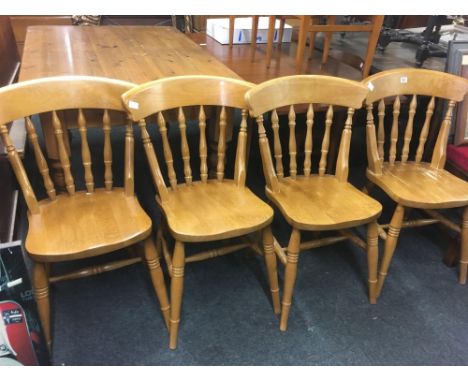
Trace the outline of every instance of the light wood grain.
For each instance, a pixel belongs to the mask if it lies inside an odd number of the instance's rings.
[[[368,223],[380,215],[381,209],[381,204],[361,192],[349,183],[343,183],[333,176],[319,176],[313,175],[307,178],[301,176],[294,180],[287,178],[279,184],[279,192],[272,192],[267,189],[267,195],[281,211],[290,225],[305,230],[330,230],[355,226]]]
[[[364,249],[368,246],[369,288],[369,298],[371,303],[376,303],[376,284],[378,244],[377,239],[378,232],[376,222],[382,208],[378,202],[358,190],[347,182],[348,174],[352,121],[355,107],[360,108],[368,91],[356,82],[343,80],[331,77],[302,75],[275,79],[259,85],[248,92],[246,97],[251,115],[255,117],[258,125],[259,143],[266,185],[266,196],[280,211],[292,228],[287,256],[277,242],[273,248],[279,259],[286,266],[285,273],[280,330],[286,330],[290,311],[300,249],[310,249],[348,239]],[[347,106],[347,114],[339,148],[335,175],[326,174],[331,132],[338,123],[333,124],[334,105]],[[327,231],[355,227],[364,224],[369,224],[368,245],[351,233],[337,238],[325,238],[300,244],[301,230],[312,231]],[[313,104],[326,105],[324,136],[322,140],[320,160],[318,164],[318,174],[312,174],[312,139],[315,114]],[[297,174],[296,158],[298,145],[295,138],[296,118],[293,107],[298,104],[307,104],[305,125],[306,129],[304,148],[304,175]],[[284,177],[282,165],[282,149],[279,138],[279,121],[276,109],[289,106],[288,120],[289,134],[288,154],[290,158],[289,176]],[[274,141],[273,145],[277,172],[274,167],[263,116],[266,112],[271,112],[271,123]]]
[[[427,138],[431,121],[434,111],[435,102],[435,98],[436,97],[432,96],[427,108],[426,113],[424,124],[421,130],[416,156],[416,162],[420,162],[422,158],[422,156],[424,152],[425,145]]]
[[[382,72],[368,78],[363,83],[369,87],[370,91],[366,99],[367,109],[367,144],[368,164],[367,175],[369,181],[377,185],[398,204],[390,224],[380,226],[380,236],[386,240],[384,255],[380,270],[377,293],[380,294],[396,247],[401,228],[416,227],[439,222],[459,233],[461,229],[438,213],[437,209],[464,207],[468,205],[468,183],[444,170],[446,155],[446,149],[453,111],[457,102],[461,102],[468,91],[468,80],[454,75],[422,69],[404,68]],[[424,152],[431,149],[426,143],[435,109],[436,98],[448,105],[440,126],[432,126],[437,138],[430,163],[422,161],[424,157],[429,157],[430,152]],[[395,97],[389,149],[388,162],[384,160],[384,120],[385,106],[384,99]],[[400,97],[411,95],[408,111],[408,121],[405,129],[400,161],[398,160],[397,145],[400,109]],[[415,137],[413,133],[418,104],[421,96],[430,97],[425,112],[425,118],[419,137]],[[404,221],[404,211],[409,208],[420,208],[436,219],[425,219],[414,221]],[[372,111],[374,102],[378,102],[379,126],[377,138]],[[417,140],[417,148],[412,162],[410,149],[412,140]],[[460,261],[460,283],[465,277],[465,264]],[[466,246],[461,250],[463,257]],[[383,231],[386,226],[388,231]]]
[[[408,162],[404,164],[397,162],[394,166],[384,163],[382,171],[382,175],[375,175],[368,170],[368,178],[386,192],[395,201],[409,207],[420,208],[446,208],[459,207],[468,203],[468,183],[457,177],[445,170],[439,170],[432,168],[430,164],[422,162],[423,163]]]
[[[24,81],[56,76],[71,75],[98,76],[119,79],[135,83],[142,83],[160,78],[184,75],[213,75],[241,79],[238,75],[196,43],[175,28],[169,27],[141,26],[127,26],[94,26],[78,27],[56,26],[35,26],[28,29],[24,50],[19,80]],[[52,172],[52,177],[58,186],[64,187],[63,177],[54,136],[44,129],[44,134],[47,154]],[[41,115],[41,125],[48,125],[48,115]],[[63,97],[64,103],[74,97]],[[101,108],[116,109],[108,105]],[[112,98],[117,100],[119,109],[122,101]],[[90,116],[90,126],[94,119]],[[65,145],[69,144],[66,138]]]
[[[252,88],[253,84],[245,81],[229,78],[200,75],[189,75],[177,77],[167,78],[146,83],[132,89],[121,96],[123,100],[134,120],[137,121],[150,115],[162,111],[181,107],[205,105],[216,105],[244,109],[248,107],[244,99],[245,92]],[[130,101],[134,102],[129,105]]]
[[[413,94],[454,100],[459,103],[463,99],[468,87],[468,80],[458,76],[451,74],[424,69],[408,68],[399,68],[384,71],[369,77],[361,82],[371,89],[366,99],[366,103],[372,103],[388,97],[393,97],[399,95],[404,95]]]
[[[94,182],[91,165],[92,167],[91,155],[90,151],[87,137],[87,133],[86,120],[82,109],[79,109],[78,118],[78,125],[80,134],[82,150],[81,152],[82,156],[82,160],[85,173],[85,181],[88,192],[94,192]]]
[[[306,125],[306,132],[304,152],[304,175],[309,177],[311,170],[311,160],[313,144],[313,135],[312,131],[314,118],[314,114],[313,105],[309,104],[307,111],[306,118],[307,116]]]
[[[0,120],[25,117],[29,139],[33,147],[38,169],[42,176],[48,197],[38,203],[23,166],[5,126],[1,124],[0,133],[3,142],[7,148],[9,158],[22,189],[28,206],[28,229],[25,242],[25,249],[34,262],[33,275],[33,286],[42,324],[49,347],[51,343],[50,305],[48,291],[50,263],[80,259],[96,256],[134,245],[146,239],[145,257],[166,321],[168,320],[168,303],[162,274],[157,256],[150,238],[152,223],[134,195],[133,128],[130,120],[125,132],[124,173],[124,188],[113,187],[111,135],[112,126],[108,110],[123,111],[120,95],[134,85],[106,78],[80,77],[62,77],[28,81],[0,89]],[[65,174],[66,193],[57,194],[49,176],[47,164],[39,144],[36,129],[28,115],[52,111],[52,124],[44,128],[52,130],[57,141],[60,161]],[[102,127],[104,131],[104,178],[105,188],[95,188],[91,162],[91,153],[87,138],[87,127],[84,109],[103,109]],[[73,153],[64,138],[65,132],[58,111],[71,108],[77,112],[77,125],[81,142],[81,158],[83,165],[86,190],[76,190],[69,156]],[[104,264],[66,275],[52,276],[52,280],[57,281],[90,275],[134,264],[134,259],[127,261]]]
[[[236,78],[240,77],[197,44],[173,27],[139,26],[86,26],[85,28],[69,26],[34,26],[29,28],[26,38],[20,76],[20,81],[60,75],[85,75],[115,78],[139,84],[156,79],[178,75],[210,75]]]
[[[6,123],[23,117],[57,110],[78,109],[97,109],[124,110],[120,97],[125,91],[135,87],[133,83],[105,78],[86,76],[58,76],[60,77],[44,78],[21,82],[8,87],[0,88],[0,123]]]
[[[40,146],[36,129],[29,116],[24,120],[26,120],[26,126],[28,138],[33,148],[35,158],[38,169],[42,176],[45,189],[50,199],[53,200],[56,198],[56,191],[53,183],[50,177],[47,162],[43,154],[42,150]]]
[[[232,239],[263,230],[264,236],[264,252],[274,311],[279,313],[279,293],[277,280],[276,259],[274,255],[273,240],[269,225],[273,219],[273,210],[245,186],[247,166],[247,104],[244,97],[246,91],[252,88],[253,84],[229,78],[209,76],[184,76],[153,81],[135,88],[124,94],[122,98],[133,120],[138,121],[142,134],[142,139],[152,176],[158,192],[156,198],[164,217],[164,230],[158,231],[158,242],[166,260],[171,278],[171,302],[169,347],[174,350],[177,346],[183,291],[185,263],[203,260],[233,252],[247,247],[258,248],[257,244],[246,244],[244,239],[240,244],[232,244],[185,258],[185,246],[189,243],[228,239]],[[177,121],[180,132],[181,155],[184,169],[184,182],[176,184],[176,177],[169,174],[170,188],[166,187],[166,182],[161,173],[154,146],[148,133],[145,119],[156,113],[166,112],[171,109],[178,109]],[[227,107],[241,109],[241,120],[234,166],[234,179],[227,178],[225,172],[226,161],[227,115]],[[220,106],[217,152],[217,157],[213,165],[213,179],[209,179],[207,160],[206,121],[204,106]],[[183,107],[198,106],[198,125],[200,132],[198,151],[200,158],[200,181],[196,180],[195,169],[191,168],[190,161],[191,155],[187,137],[188,122]],[[163,130],[163,146],[166,163],[172,164],[172,156],[169,155],[170,136]],[[174,251],[171,257],[164,234],[169,233],[175,241]],[[159,123],[160,130],[165,128],[164,124]]]
[[[246,94],[246,99],[249,104],[250,112],[252,116],[257,117],[262,114],[269,111],[290,105],[315,103],[322,104],[330,104],[347,107],[360,108],[368,90],[365,86],[353,81],[336,77],[315,75],[299,75],[295,76],[288,76],[275,79],[264,82],[254,88]]]
[[[290,167],[289,171],[290,173],[290,177],[294,179],[297,173],[297,163],[296,161],[297,149],[295,132],[296,120],[296,116],[293,105],[291,105],[289,111],[288,118],[289,124],[288,122],[289,128],[289,145]]]
[[[285,273],[282,304],[282,309],[280,323],[280,331],[286,331],[287,329],[288,319],[291,306],[294,286],[296,280],[298,263],[299,257],[301,234],[297,228],[293,228],[289,242],[287,252],[287,262],[285,268]]]
[[[116,188],[114,192],[110,194],[101,189],[96,189],[94,193],[80,192],[75,193],[75,197],[69,197],[61,193],[53,203],[46,200],[39,203],[40,214],[28,214],[29,228],[25,244],[26,249],[32,258],[45,262],[77,259],[106,253],[142,240],[151,232],[151,221],[139,205],[136,197],[127,197],[122,189]],[[58,220],[62,224],[55,224]]]
[[[268,205],[259,199],[247,188],[239,188],[234,182],[227,180],[220,182],[210,179],[207,183],[193,182],[191,187],[180,184],[175,192],[169,192],[166,200],[159,203],[166,217],[170,231],[177,240],[188,242],[210,241],[240,236],[263,228],[270,223],[273,218],[273,211]]]

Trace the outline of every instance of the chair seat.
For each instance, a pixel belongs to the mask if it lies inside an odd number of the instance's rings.
[[[170,231],[175,239],[186,242],[198,242],[231,238],[254,232],[270,224],[273,218],[273,209],[256,196],[247,187],[238,187],[233,181],[227,180],[220,182],[210,179],[207,183],[195,182],[190,185],[182,184],[178,185],[177,189],[168,193],[167,199],[162,202],[158,200],[166,217]]]
[[[339,181],[333,176],[319,176],[315,175],[309,177],[285,178],[279,182],[279,192],[274,193],[267,189],[267,195],[279,208],[288,222],[296,228],[307,230],[326,230],[347,228],[367,223],[373,220],[381,214],[382,206],[378,202],[361,192],[349,183]]]
[[[407,162],[406,164],[396,163],[391,167],[387,162],[383,166],[382,175],[376,175],[367,170],[367,175],[370,180],[381,188],[396,202],[405,206],[417,208],[448,208],[464,206],[468,204],[468,183],[458,178],[447,171],[440,169],[431,168],[429,163],[421,163]]]
[[[65,194],[58,195],[55,201],[47,200],[40,201],[40,214],[28,214],[29,226],[25,245],[28,252],[32,258],[39,261],[48,262],[77,259],[95,256],[125,247],[143,240],[150,234],[152,225],[150,218],[142,209],[136,197],[127,197],[122,189],[115,188],[111,191],[97,189],[94,193],[78,192],[72,196]]]

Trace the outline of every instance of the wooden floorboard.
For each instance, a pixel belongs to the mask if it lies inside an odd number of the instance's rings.
[[[277,77],[297,74],[295,68],[296,43],[283,43],[281,49],[275,47],[270,68],[266,68],[266,44],[258,44],[253,62],[251,58],[251,44],[241,44],[235,45],[231,48],[227,45],[222,45],[204,33],[193,33],[187,35],[207,50],[219,60],[246,80],[251,82],[258,83]],[[328,75],[337,76],[354,80],[361,80],[361,74],[359,67],[367,47],[367,38],[366,33],[347,33],[343,38],[339,34],[335,34],[332,41],[329,59],[327,65],[321,65],[322,52],[320,51],[322,40],[319,34],[316,40],[316,49],[311,60],[305,59],[302,73]],[[384,52],[377,50],[375,55],[371,73],[377,72],[388,69],[403,67],[414,67],[416,46],[405,43],[391,43]],[[428,69],[444,70],[445,58],[429,58],[423,66]]]

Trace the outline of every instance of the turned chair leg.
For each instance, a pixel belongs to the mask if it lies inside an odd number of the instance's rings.
[[[185,252],[184,243],[176,240],[172,262],[172,268],[171,291],[170,289],[171,297],[170,322],[170,343],[169,345],[170,349],[176,349],[177,345],[177,341],[180,318],[181,305],[182,301],[184,276]]]
[[[265,261],[267,269],[270,288],[272,299],[273,308],[275,314],[279,314],[281,309],[280,308],[280,304],[279,289],[277,271],[277,265],[276,256],[274,252],[273,240],[273,236],[270,225],[263,230],[263,242]]]
[[[368,272],[368,286],[369,300],[371,304],[376,304],[377,294],[377,279],[378,257],[378,226],[376,221],[375,221],[368,224],[367,233],[367,250]]]
[[[315,39],[316,33],[314,32],[309,32],[309,43],[308,56],[308,60],[312,60],[314,54],[315,46]]]
[[[288,246],[288,250],[286,267],[285,272],[284,287],[282,305],[282,309],[280,323],[280,331],[286,331],[287,329],[288,318],[292,299],[293,290],[296,278],[297,272],[297,267],[299,255],[300,241],[300,232],[297,228],[293,228]]]
[[[51,351],[52,340],[51,337],[50,309],[49,290],[49,281],[47,273],[47,267],[45,263],[34,262],[33,271],[33,291],[37,306],[39,315],[45,338],[49,351]]]
[[[154,242],[151,236],[145,240],[144,245],[144,252],[145,260],[149,270],[154,288],[160,304],[160,308],[167,328],[169,329],[169,315],[170,307],[163,274],[160,263],[160,259],[159,254],[156,249]]]
[[[461,240],[461,251],[460,260],[459,281],[460,284],[466,284],[467,279],[468,261],[468,205],[464,209],[462,225]]]
[[[391,261],[395,250],[400,231],[403,221],[404,214],[405,208],[401,205],[397,205],[396,209],[390,223],[387,234],[387,238],[385,244],[384,250],[384,254],[382,262],[379,273],[377,291],[377,298],[380,295],[388,270]]]

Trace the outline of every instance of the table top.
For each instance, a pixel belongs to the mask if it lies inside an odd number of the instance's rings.
[[[237,74],[222,63],[200,46],[173,27],[133,26],[33,26],[28,28],[25,43],[19,79],[21,81],[51,76],[66,75],[87,75],[108,77],[132,82],[137,84],[164,77],[172,76],[201,74],[240,78]]]

